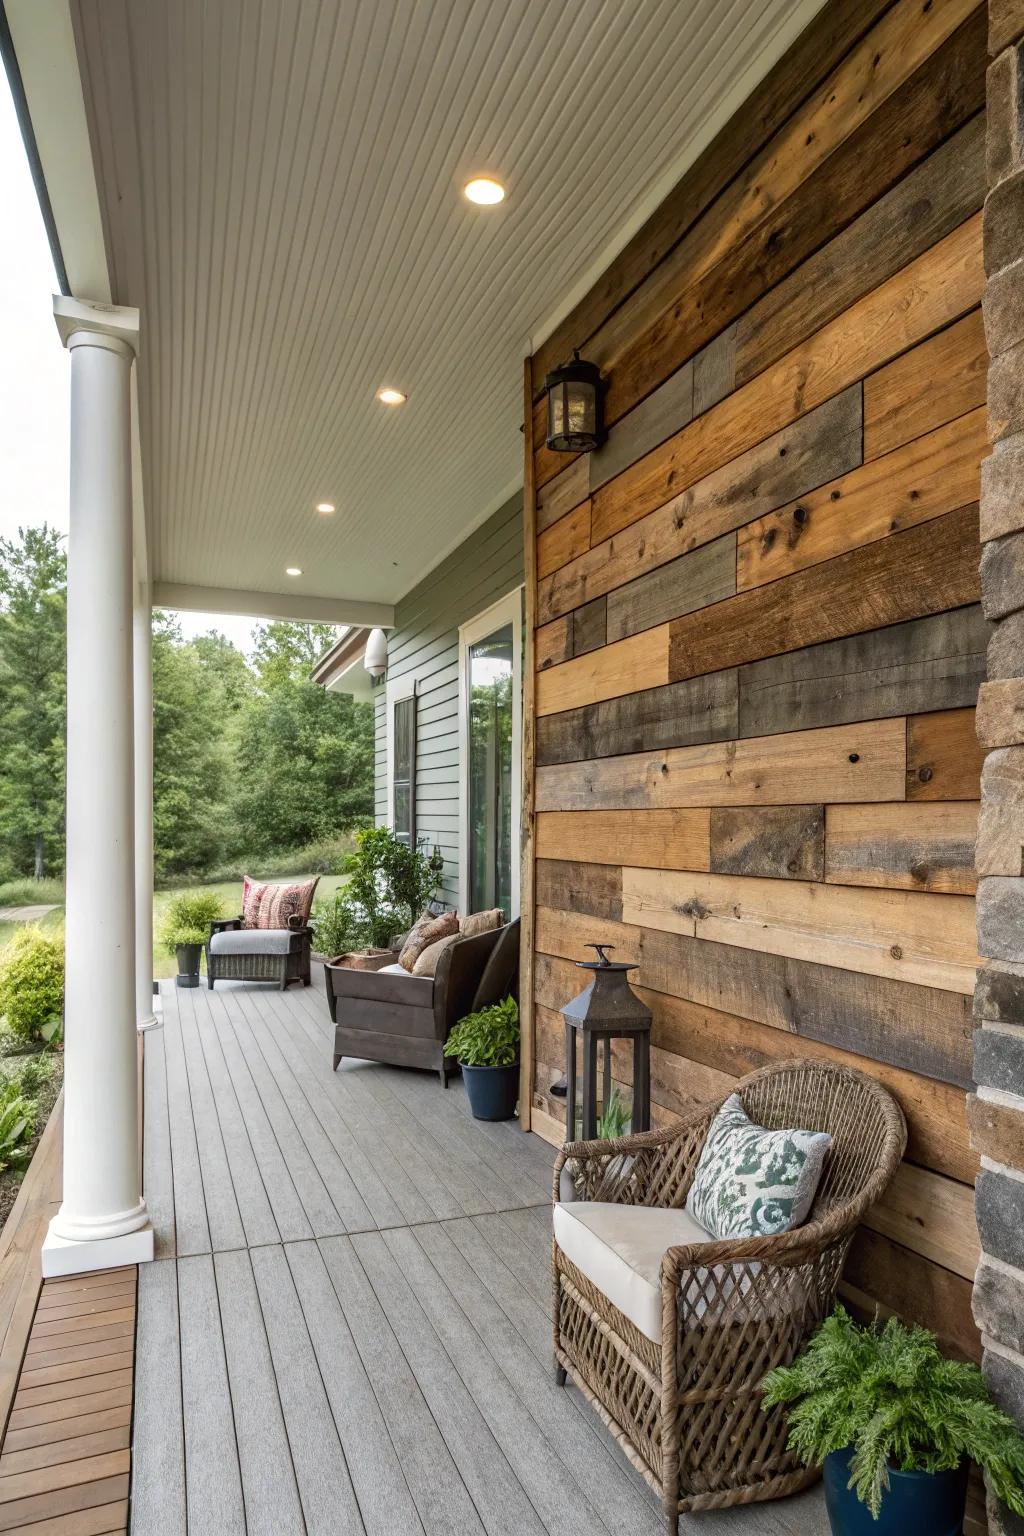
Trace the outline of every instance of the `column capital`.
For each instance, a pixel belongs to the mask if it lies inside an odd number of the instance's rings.
[[[53,309],[56,326],[65,347],[94,344],[119,351],[123,348],[131,356],[137,355],[139,348],[139,310],[133,307],[119,306],[55,294],[53,301]]]

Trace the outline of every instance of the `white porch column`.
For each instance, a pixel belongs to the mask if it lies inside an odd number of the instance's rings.
[[[71,354],[70,526],[68,560],[67,855],[63,1203],[51,1222],[42,1253],[43,1275],[54,1276],[152,1259],[153,1237],[140,1187],[136,1032],[132,650],[133,614],[130,375],[138,340],[138,311],[56,297],[53,304],[58,328]]]
[[[153,697],[152,674],[152,612],[148,587],[140,584],[134,609],[133,642],[134,716],[134,819],[136,978],[136,1020],[139,1031],[149,1029],[161,1022],[154,1010],[153,983]]]

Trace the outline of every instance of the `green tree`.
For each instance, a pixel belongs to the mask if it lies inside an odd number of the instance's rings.
[[[41,528],[19,529],[17,540],[0,539],[0,843],[10,864],[20,873],[32,872],[36,878],[63,867],[66,686],[66,556],[61,535],[44,524]]]

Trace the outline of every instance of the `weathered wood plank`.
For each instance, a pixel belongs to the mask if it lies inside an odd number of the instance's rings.
[[[737,384],[747,381],[790,347],[860,298],[866,286],[889,278],[979,209],[985,192],[983,80],[987,60],[980,9],[869,123],[872,141],[890,152],[891,189],[783,281],[769,288],[737,324]],[[909,157],[972,109],[977,115],[901,180],[895,180]],[[841,169],[829,161],[820,174],[831,203]],[[862,187],[865,180],[862,164],[850,167]]]
[[[820,727],[936,709],[972,706],[985,675],[985,652],[991,629],[977,604],[822,644],[747,664],[739,669],[739,735],[770,735],[783,729]]]
[[[883,1200],[875,1204],[864,1217],[867,1226],[972,1282],[981,1256],[975,1216],[973,1190],[969,1185],[953,1181],[929,1170],[902,1163]]]
[[[826,810],[825,878],[828,882],[971,895],[976,887],[974,856],[979,808],[977,802],[923,801],[889,805],[831,806]]]
[[[605,444],[589,457],[589,487],[592,491],[605,483],[690,421],[694,413],[694,368],[690,361],[673,373],[655,390],[611,426]]]
[[[977,965],[974,904],[970,898],[897,890],[860,888],[805,882],[625,867],[622,872],[622,921],[637,927],[656,928],[729,945],[818,962],[846,969],[973,995]]]
[[[740,590],[760,585],[927,521],[980,499],[980,463],[989,450],[986,410],[980,408],[865,465],[741,529],[737,539],[736,588]]]
[[[870,376],[864,383],[864,459],[879,457],[908,441],[985,404],[988,357],[981,311],[976,309]]]
[[[979,595],[978,558],[978,510],[976,504],[945,515],[930,522],[758,588],[750,589],[718,605],[671,621],[670,680],[674,681],[977,602]]]
[[[570,613],[545,624],[535,631],[533,652],[535,669],[539,670],[554,666],[571,658],[574,653],[574,615]]]
[[[710,870],[714,873],[788,879],[819,880],[823,878],[824,865],[825,817],[823,806],[800,806],[715,808],[710,812]],[[633,863],[624,857],[623,863]]]
[[[538,721],[536,764],[541,765],[734,738],[738,733],[737,673],[735,669],[642,691],[547,716]]]
[[[972,1084],[973,1003],[966,994],[850,971],[830,965],[726,945],[670,932],[602,921],[599,939],[617,945],[623,958],[639,961],[638,981],[642,987],[846,1051],[961,1088]],[[594,936],[595,919],[541,908],[538,912],[538,950],[563,962],[583,957],[583,944]],[[957,1102],[962,1147],[968,1146],[963,1100],[941,1093],[932,1112],[940,1122]],[[559,1008],[574,993],[565,991],[570,975],[563,969],[542,1001]],[[717,1065],[721,1059],[701,1056]],[[693,1022],[694,1029],[711,1027]]]
[[[664,624],[538,673],[536,683],[536,715],[542,716],[669,682],[669,624]]]
[[[574,459],[537,492],[537,517],[536,524],[538,535],[542,533],[589,496],[589,467],[586,455]]]
[[[591,504],[589,498],[540,533],[537,540],[537,576],[543,578],[564,565],[588,549],[590,544]]]
[[[618,921],[622,918],[622,869],[617,863],[602,864],[580,861],[576,855],[569,859],[553,859],[538,857],[536,871],[536,899],[538,904],[570,911],[580,911]]]
[[[212,1258],[202,1256],[177,1261],[181,1379],[185,1450],[187,1517],[189,1529],[218,1531],[228,1536],[245,1536],[246,1523],[238,1456]]]
[[[607,598],[607,636],[609,643],[650,628],[680,615],[690,613],[731,596],[736,592],[736,534],[729,533],[612,591]]]
[[[693,359],[694,377],[694,416],[704,413],[733,390],[735,385],[736,324],[730,324],[701,350]]]
[[[915,716],[907,720],[907,776],[906,799],[916,801],[951,800],[977,800],[980,796],[980,782],[984,753],[977,740],[974,708],[944,710]]]
[[[707,809],[578,812],[570,813],[542,812],[536,817],[537,859],[570,859],[597,864],[628,864],[641,867],[707,870],[710,864],[710,813]]]
[[[903,799],[906,757],[905,724],[897,720],[670,749],[665,751],[540,767],[537,771],[537,809],[543,811],[648,809],[693,806],[745,806]]]
[[[976,306],[980,301],[983,279],[980,214],[975,216],[774,364],[599,490],[592,497],[592,542],[597,543],[637,520],[707,474]]]
[[[607,622],[607,601],[605,597],[599,597],[574,610],[571,616],[572,630],[572,656],[581,656],[604,646],[608,641]]]
[[[541,620],[550,619],[706,543],[852,469],[861,462],[861,387],[856,384],[698,480],[676,497],[601,543],[544,581],[538,588],[538,610]]]
[[[844,1267],[841,1295],[870,1316],[880,1309],[882,1317],[895,1313],[936,1333],[944,1352],[977,1362],[981,1354],[981,1339],[971,1313],[971,1281],[862,1225],[856,1233]]]

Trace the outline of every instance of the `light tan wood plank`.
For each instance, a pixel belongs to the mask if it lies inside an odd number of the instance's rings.
[[[864,452],[866,460],[877,457],[986,403],[988,356],[980,308],[973,311],[871,375],[864,383]]]
[[[536,819],[536,857],[606,864],[630,864],[641,867],[707,870],[709,863],[710,810],[667,809],[638,811],[540,812]]]
[[[538,673],[536,680],[536,714],[541,716],[668,683],[670,625],[666,623]]]
[[[590,544],[591,504],[589,498],[538,535],[537,541],[537,572],[539,578],[543,578],[565,565],[588,549]]]
[[[825,879],[831,883],[972,895],[976,886],[974,855],[979,806],[976,802],[919,801],[902,804],[829,806],[826,810]]]
[[[981,1256],[974,1207],[974,1193],[972,1187],[904,1162],[881,1200],[872,1207],[865,1218],[866,1225],[878,1232],[964,1277],[973,1280]]]

